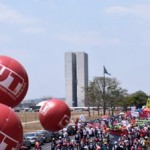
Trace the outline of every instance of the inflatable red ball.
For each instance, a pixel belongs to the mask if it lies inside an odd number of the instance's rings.
[[[2,103],[13,108],[14,107],[16,106],[22,101],[26,94],[28,89],[28,76],[25,69],[24,68],[19,62],[14,59],[7,56],[0,56],[0,103]]]
[[[1,104],[0,105],[0,150],[19,150],[19,148],[22,142],[23,138],[23,130],[22,125],[18,117],[13,110],[9,107],[5,105]]]
[[[44,129],[51,131],[57,131],[62,129],[67,126],[70,120],[71,112],[70,114],[70,109],[66,103],[62,100],[56,99],[49,99],[51,100],[47,100],[41,107],[39,111],[39,119]]]

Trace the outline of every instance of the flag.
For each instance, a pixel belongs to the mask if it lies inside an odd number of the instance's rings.
[[[137,110],[141,115],[143,112],[144,111],[140,108],[138,108]]]
[[[104,65],[104,74],[112,75],[109,73],[108,72],[105,67]]]
[[[147,99],[146,107],[149,108],[150,108],[150,98]]]

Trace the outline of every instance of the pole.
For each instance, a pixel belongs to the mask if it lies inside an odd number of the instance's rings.
[[[103,88],[103,115],[107,114],[106,113],[106,107],[105,94],[105,72],[103,72],[103,81],[104,79]]]
[[[105,74],[112,75],[109,73],[108,72],[105,67],[104,65],[103,68],[104,69],[103,72],[103,78],[104,82],[103,89],[103,113],[105,116],[106,112],[106,99],[105,86],[106,86],[105,79]]]

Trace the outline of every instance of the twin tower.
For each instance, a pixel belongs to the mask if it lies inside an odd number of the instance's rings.
[[[89,87],[88,86],[88,54],[84,52],[66,52],[65,55],[65,84],[66,90],[65,88],[66,94],[66,103],[67,103],[69,107],[84,107],[85,105],[85,88]]]

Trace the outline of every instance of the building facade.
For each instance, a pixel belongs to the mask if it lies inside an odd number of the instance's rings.
[[[88,57],[87,53],[83,52],[76,52],[78,53],[70,52],[66,52],[65,55],[65,79],[66,97],[66,101],[68,105],[68,106],[73,107],[81,107],[85,106],[85,89],[88,85]]]

